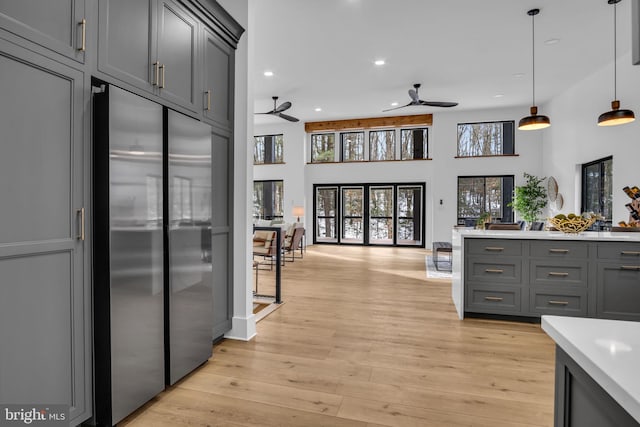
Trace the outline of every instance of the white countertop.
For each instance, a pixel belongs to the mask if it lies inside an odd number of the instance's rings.
[[[542,329],[583,369],[637,421],[640,422],[640,322],[572,317],[552,316],[542,315]]]
[[[462,229],[454,229],[454,235],[457,231],[463,238],[503,238],[507,239],[564,240],[612,241],[619,241],[640,242],[640,232],[591,232],[589,231],[576,234],[568,234],[557,231],[531,231],[509,230],[481,230],[464,228]]]

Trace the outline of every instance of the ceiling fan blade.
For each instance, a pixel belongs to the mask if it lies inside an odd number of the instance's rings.
[[[458,105],[458,103],[454,102],[450,102],[430,101],[420,101],[420,105],[430,106],[437,107],[453,107]]]
[[[299,120],[299,119],[285,114],[283,113],[277,113],[276,115],[286,120],[293,122],[298,122]]]
[[[408,93],[414,103],[418,103],[420,101],[419,98],[417,90],[413,89],[409,89]]]
[[[416,105],[412,102],[409,103],[405,105],[400,106],[388,109],[382,110],[384,112],[395,110],[402,108],[409,107],[407,106]]]
[[[291,102],[285,102],[273,110],[273,113],[280,113],[287,110],[287,109],[291,108],[292,105]]]

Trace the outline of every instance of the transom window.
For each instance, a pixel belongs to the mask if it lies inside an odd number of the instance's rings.
[[[326,133],[324,134],[313,134],[311,137],[311,163],[335,162],[335,133]]]
[[[395,130],[381,130],[379,131],[370,131],[369,135],[370,145],[370,160],[373,161],[395,160]]]
[[[476,176],[458,177],[458,224],[470,225],[474,225],[476,220],[483,215],[488,213],[493,221],[508,222],[513,221],[513,213],[512,208],[508,206],[512,200],[514,184],[514,175],[508,176]]]
[[[489,156],[514,155],[514,136],[515,134],[513,121],[504,121],[502,122],[464,123],[458,124],[457,133],[458,144],[457,151],[457,157],[476,157]]]
[[[428,128],[419,128],[417,129],[401,129],[401,159],[403,160],[428,159]]]
[[[283,134],[272,135],[254,136],[254,165],[265,164],[283,163]]]
[[[342,155],[341,159],[343,162],[358,161],[364,161],[364,132],[347,132],[347,133],[340,133],[342,149]]]

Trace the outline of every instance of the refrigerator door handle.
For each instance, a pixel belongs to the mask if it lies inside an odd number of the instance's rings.
[[[76,236],[77,241],[78,240],[83,241],[85,240],[85,208],[83,207],[81,208],[76,210],[76,214],[79,218],[80,228],[80,234]]]

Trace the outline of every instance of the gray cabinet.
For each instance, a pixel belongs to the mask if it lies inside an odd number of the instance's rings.
[[[234,66],[234,49],[230,47],[227,43],[208,29],[204,29],[204,46],[203,50],[204,56],[203,101],[203,105],[204,117],[225,128],[230,129],[233,117],[233,108]]]
[[[99,4],[98,69],[108,75],[193,111],[199,110],[200,98],[197,94],[199,90],[198,55],[199,25],[198,20],[179,4],[171,0],[101,0]]]
[[[60,54],[77,61],[83,63],[85,59],[87,22],[85,18],[85,0],[0,0],[0,27],[6,30]]]
[[[598,246],[597,254],[596,313],[597,317],[625,320],[640,320],[640,243],[625,242],[619,243],[602,242]]]
[[[84,74],[57,61],[50,60],[0,39],[0,94],[11,102],[1,102],[0,125],[3,140],[0,146],[0,168],[3,177],[0,192],[3,220],[0,224],[0,340],[3,349],[0,353],[0,401],[27,404],[69,404],[71,422],[77,424],[90,416],[91,406],[90,301],[88,272],[85,268],[85,214],[84,183],[88,181],[83,164],[85,160],[83,127],[84,89]]]

